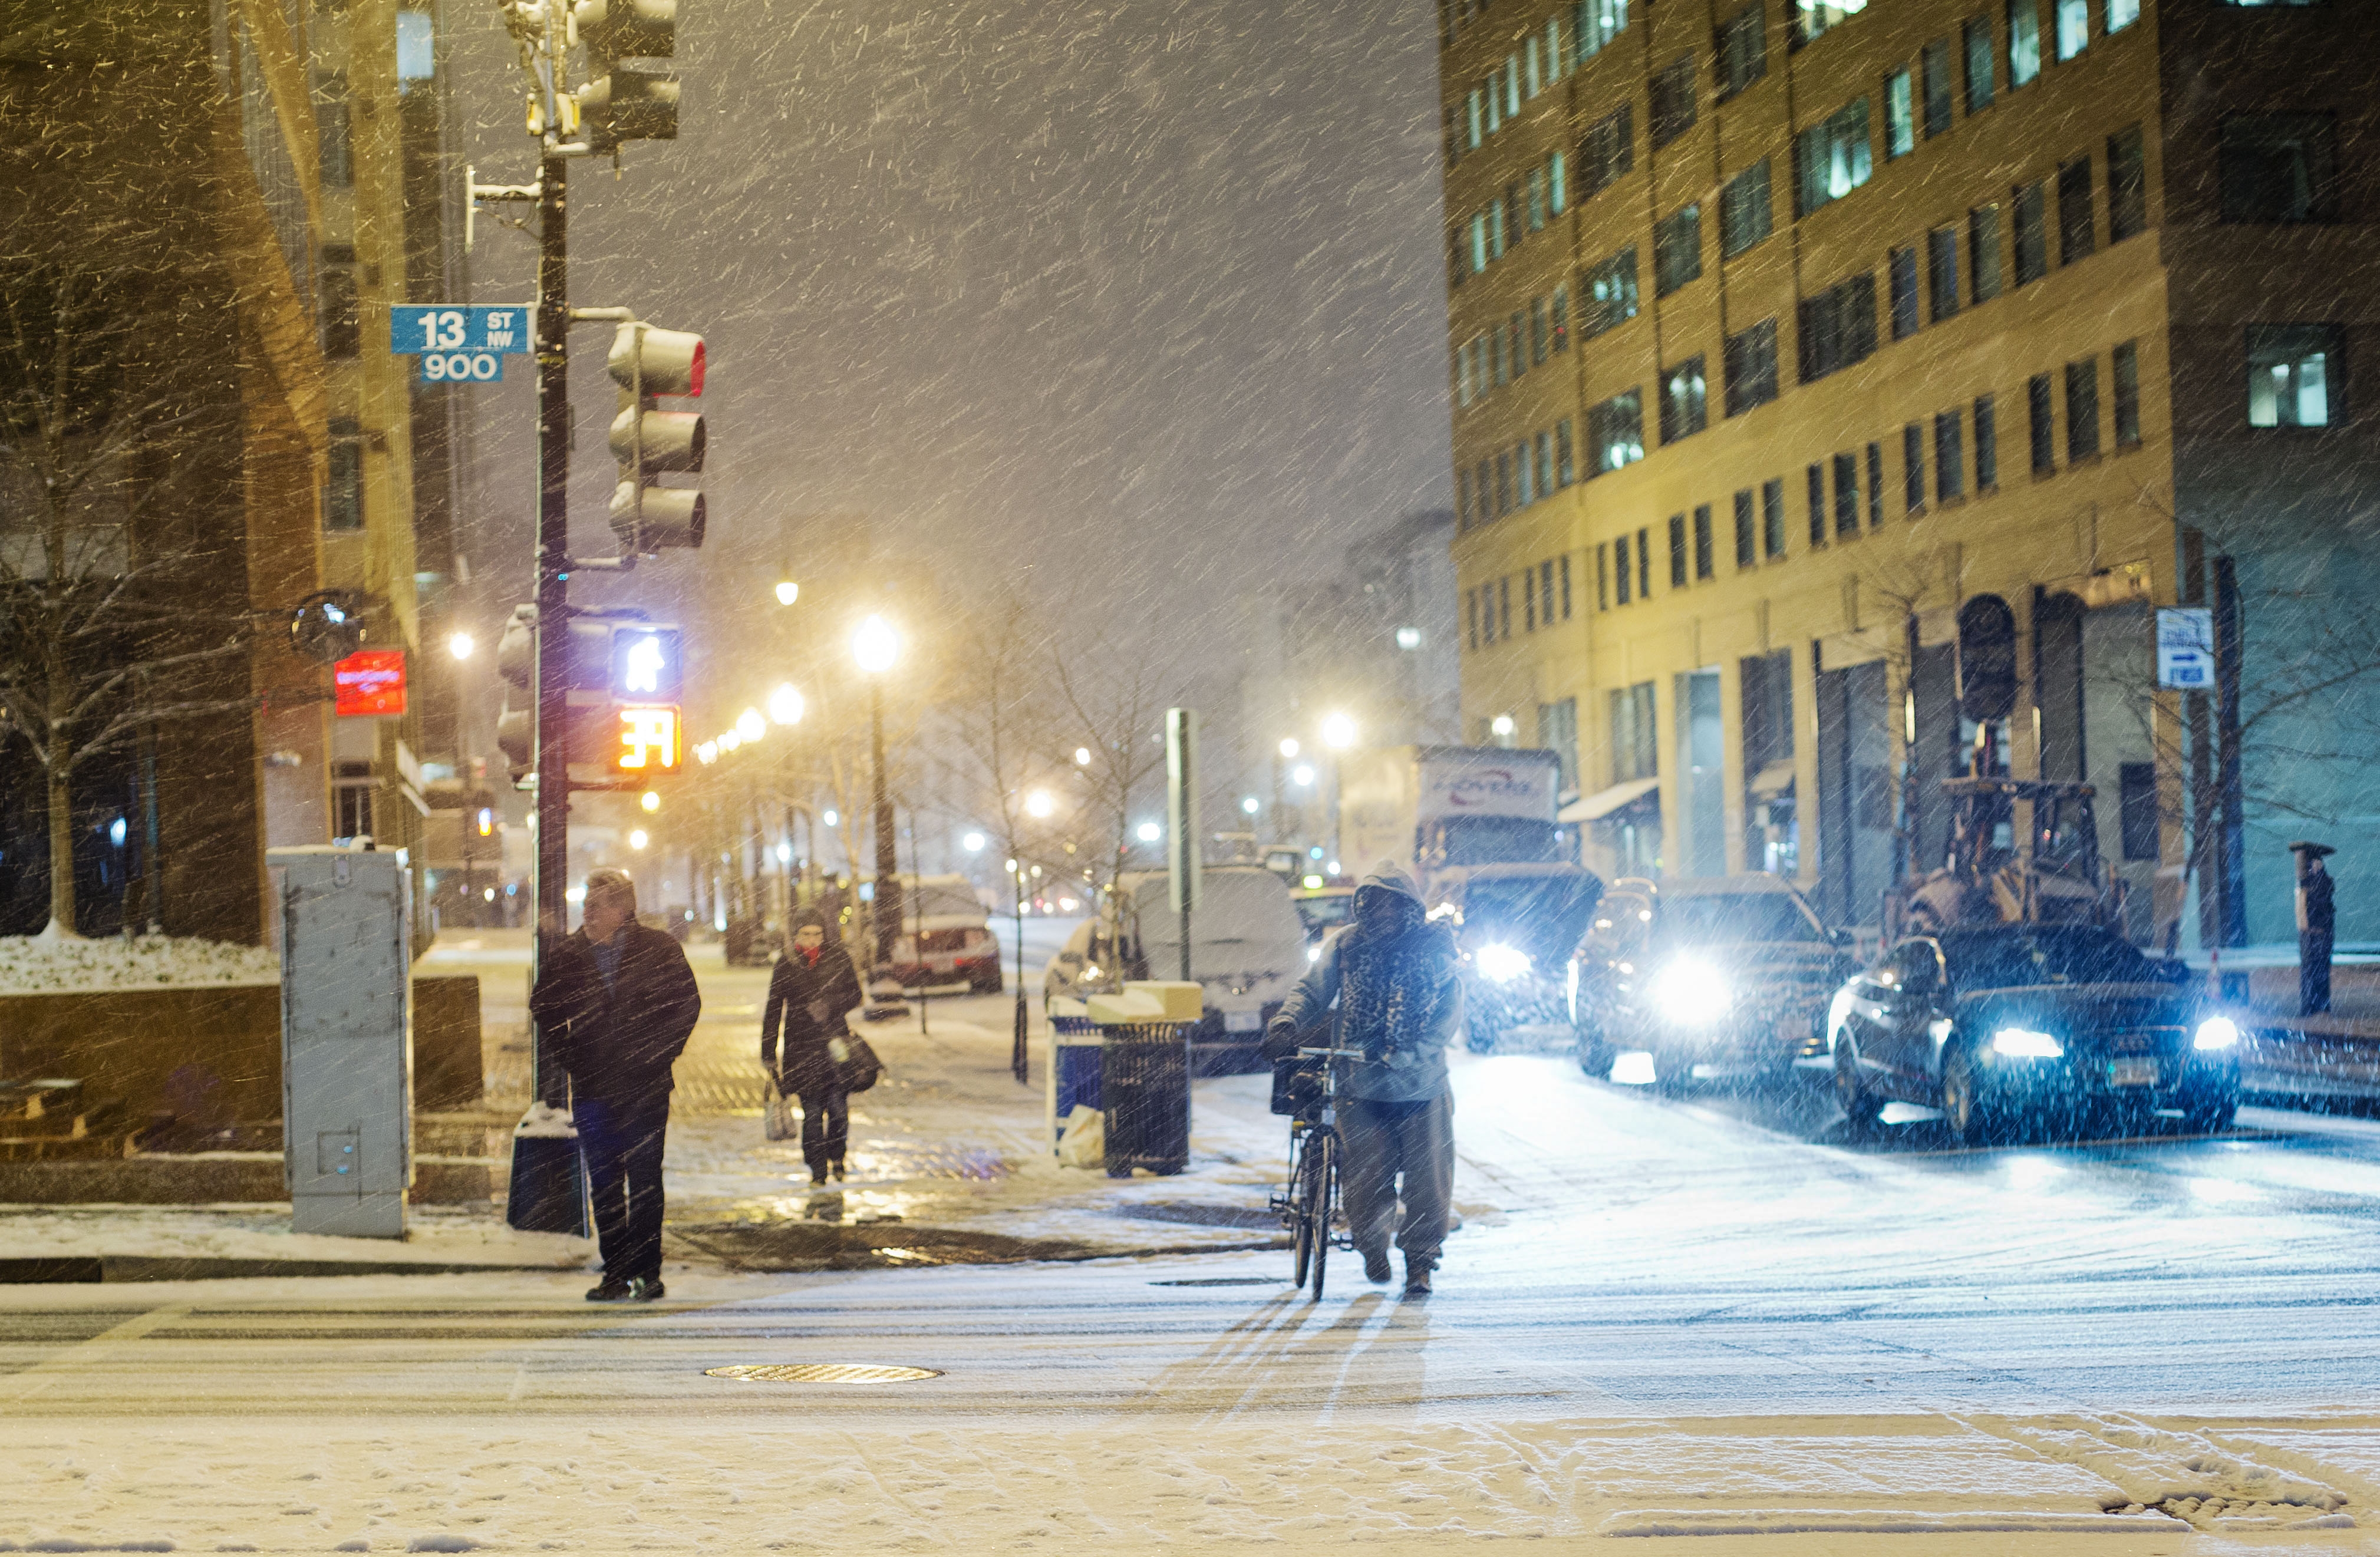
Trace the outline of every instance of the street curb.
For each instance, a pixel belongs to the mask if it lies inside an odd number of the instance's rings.
[[[0,1259],[0,1286],[23,1284],[145,1283],[262,1278],[399,1275],[436,1275],[536,1271],[571,1271],[572,1266],[423,1261],[104,1256]]]

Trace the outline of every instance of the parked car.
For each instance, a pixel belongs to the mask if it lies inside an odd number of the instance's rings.
[[[1571,1000],[1584,1068],[1600,1076],[1621,1051],[1649,1052],[1657,1085],[1674,1089],[1693,1081],[1782,1077],[1800,1057],[1823,1053],[1824,1018],[1829,999],[1854,967],[1842,948],[1849,936],[1829,931],[1792,883],[1774,874],[1752,873],[1661,882],[1622,877],[1604,897],[1572,962]]]
[[[890,956],[892,975],[905,990],[965,983],[973,993],[998,993],[1003,989],[1001,943],[971,883],[965,877],[956,874],[903,878],[902,932],[893,942]]]
[[[1551,1037],[1566,1047],[1575,1037],[1567,1000],[1567,965],[1605,890],[1599,877],[1579,866],[1556,863],[1505,863],[1444,869],[1433,874],[1428,894],[1432,914],[1451,920],[1461,958],[1466,1048],[1482,1054],[1532,1038],[1540,1046]]]
[[[1305,931],[1308,961],[1318,960],[1321,943],[1330,931],[1351,922],[1355,887],[1347,884],[1292,888],[1292,904]]]
[[[2150,958],[2103,927],[2075,924],[2015,924],[1955,930],[1902,940],[1836,993],[1828,1015],[1828,1040],[1838,1094],[1854,1125],[1865,1126],[1893,1099],[1941,1108],[1953,1133],[1970,1144],[2013,1138],[2047,1126],[2073,1133],[2104,1125],[2137,1127],[2157,1113],[2174,1112],[2197,1131],[2228,1128],[2239,1104],[2240,1030],[2181,963]]]
[[[1204,1016],[1190,1039],[1193,1074],[1212,1076],[1265,1069],[1259,1052],[1264,1028],[1307,967],[1305,933],[1281,878],[1259,865],[1208,866],[1203,870],[1200,903],[1192,915],[1192,976],[1204,989]],[[1127,979],[1172,979],[1179,977],[1182,939],[1180,919],[1170,905],[1167,875],[1162,871],[1125,872],[1096,918],[1079,925],[1044,968],[1043,998],[1076,998],[1117,989]]]

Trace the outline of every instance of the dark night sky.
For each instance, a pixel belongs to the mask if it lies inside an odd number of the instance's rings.
[[[1013,582],[1038,602],[1126,625],[1167,624],[1205,657],[1235,594],[1271,579],[1335,567],[1349,541],[1407,509],[1449,504],[1433,22],[1427,0],[1312,0],[1284,6],[994,2],[925,11],[769,0],[687,0],[675,67],[686,83],[680,140],[631,145],[620,182],[605,162],[573,168],[573,301],[627,304],[650,320],[702,331],[710,349],[711,540],[694,566],[773,568],[802,543],[795,515],[860,510],[954,583]],[[480,446],[476,568],[492,614],[509,578],[526,578],[531,477],[529,362],[515,358],[505,384],[472,392]],[[461,146],[485,180],[526,180],[531,171],[516,67],[491,6],[449,0]],[[613,404],[596,331],[576,335],[580,545],[589,545],[612,477],[600,432]],[[476,301],[528,295],[530,240],[484,225],[473,263]],[[680,553],[633,581],[647,601],[689,564]]]

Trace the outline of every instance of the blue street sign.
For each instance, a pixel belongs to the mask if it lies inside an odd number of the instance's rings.
[[[532,351],[532,310],[524,305],[498,306],[432,306],[405,305],[391,309],[391,350],[394,355],[423,355],[439,352],[523,354]]]
[[[421,354],[420,359],[420,382],[455,383],[501,382],[503,375],[503,356],[493,351],[457,351]]]

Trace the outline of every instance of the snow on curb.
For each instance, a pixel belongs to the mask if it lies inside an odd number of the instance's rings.
[[[55,940],[34,937],[0,937],[0,996],[192,987],[273,985],[280,981],[280,967],[276,951],[189,937],[142,936],[128,939]]]

